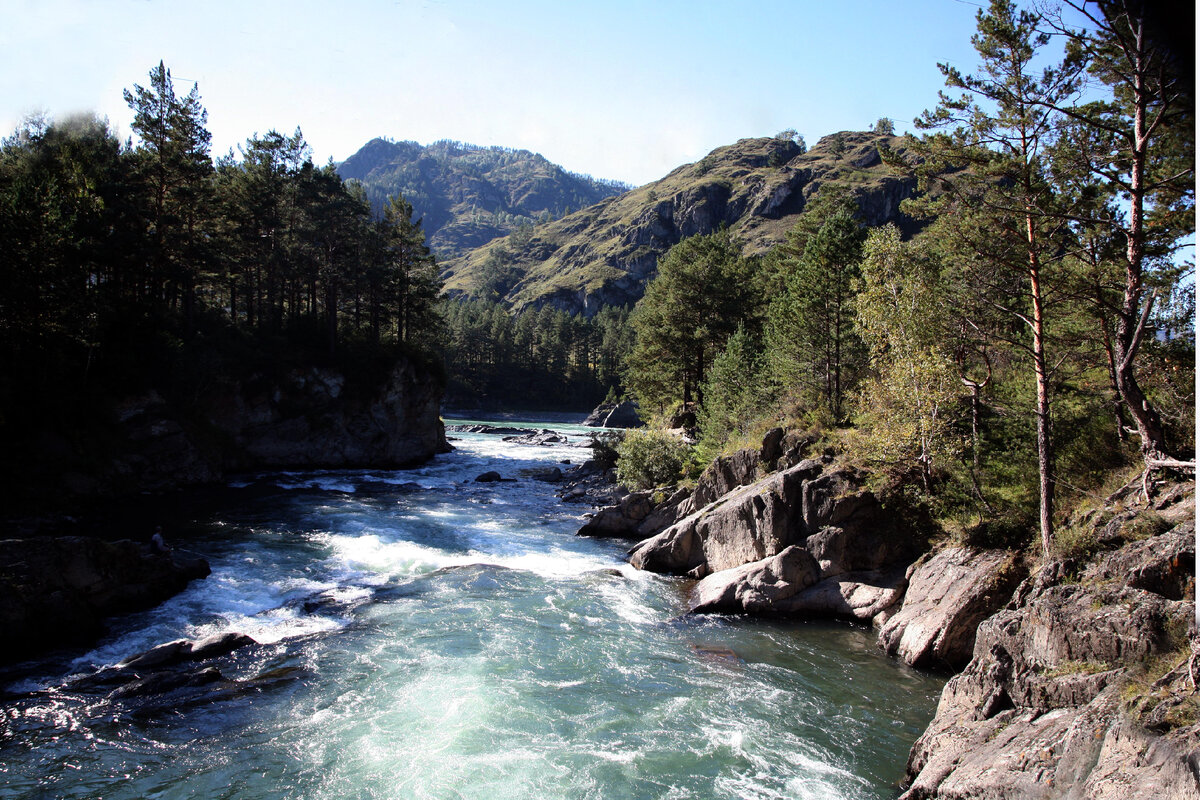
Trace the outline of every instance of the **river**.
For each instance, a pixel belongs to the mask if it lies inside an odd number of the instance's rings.
[[[208,557],[214,574],[155,609],[120,619],[96,648],[70,660],[35,665],[7,687],[8,736],[0,738],[0,796],[15,798],[672,798],[894,798],[909,748],[932,716],[943,680],[911,670],[877,651],[872,630],[841,623],[685,617],[687,581],[635,571],[623,562],[624,543],[575,537],[585,507],[562,503],[532,471],[588,457],[581,447],[519,445],[489,434],[454,434],[456,451],[415,470],[277,473],[238,480],[219,504],[173,526],[176,544]],[[66,674],[85,674],[170,639],[243,631],[262,643],[218,662],[226,678],[265,678],[248,690],[177,708],[147,710],[62,688]],[[494,469],[514,482],[476,484],[474,476]],[[554,425],[581,443],[585,428]]]

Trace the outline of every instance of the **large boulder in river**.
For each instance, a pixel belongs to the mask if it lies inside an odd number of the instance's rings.
[[[800,497],[804,482],[818,476],[824,467],[821,461],[810,460],[746,486],[739,487],[676,523],[661,533],[641,543],[630,551],[631,564],[640,569],[677,574],[718,572],[773,556],[800,539],[805,532],[802,526]]]
[[[923,558],[908,570],[908,585],[901,609],[884,624],[879,633],[879,643],[888,654],[897,656],[913,667],[961,669],[971,658],[978,625],[1008,602],[1016,586],[1027,574],[1022,562],[1007,550],[984,550],[961,546],[946,548]]]
[[[809,587],[819,579],[820,569],[812,555],[802,547],[794,545],[767,559],[714,573],[701,580],[693,590],[690,608],[690,613],[770,613],[778,611],[780,602]]]
[[[203,558],[172,554],[152,554],[146,546],[129,540],[109,541],[89,537],[73,536],[65,537],[0,540],[0,614],[0,639],[4,644],[0,661],[16,661],[53,648],[88,644],[104,632],[104,620],[107,616],[150,608],[184,589],[190,580],[207,576],[211,569]]]
[[[653,498],[653,490],[638,490],[626,495],[615,505],[602,508],[578,530],[577,535],[604,538],[638,538],[638,529],[654,508]]]
[[[906,585],[903,566],[887,569],[840,573],[835,576],[825,578],[777,603],[774,612],[784,614],[811,617],[835,617],[880,625],[902,599]]]
[[[906,566],[917,556],[918,541],[872,493],[859,489],[856,474],[841,468],[827,469],[825,460],[810,459],[752,482],[738,485],[695,511],[630,550],[631,563],[638,568],[675,574],[690,574],[698,577],[769,558],[792,544],[803,544],[818,559],[823,579],[849,572],[893,572],[896,565]],[[747,479],[755,451],[749,449],[711,467],[691,499],[694,505],[724,486]]]
[[[581,424],[591,427],[620,428],[634,428],[643,427],[644,423],[639,416],[637,403],[632,401],[626,401],[616,404],[600,404]]]

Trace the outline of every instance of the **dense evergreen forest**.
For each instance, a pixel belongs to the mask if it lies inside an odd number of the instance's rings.
[[[605,307],[594,316],[571,315],[544,305],[541,309],[513,312],[495,300],[448,300],[443,307],[447,331],[443,347],[448,376],[447,404],[463,408],[490,408],[580,411],[594,406],[606,398],[613,400],[622,394],[621,366],[632,345],[632,331],[628,324],[628,309]]]
[[[1195,308],[1191,236],[1194,232],[1194,105],[1191,61],[1129,3],[1066,4],[1086,25],[1078,30],[1053,12],[1021,10],[1006,0],[996,0],[978,15],[978,73],[942,65],[948,89],[917,122],[928,133],[908,139],[905,153],[883,153],[884,159],[919,176],[922,193],[901,207],[927,227],[907,241],[893,225],[867,230],[844,192],[826,185],[783,245],[760,260],[745,259],[726,231],[682,241],[669,253],[630,319],[637,339],[626,368],[630,391],[665,425],[698,420],[700,466],[721,450],[753,443],[773,424],[806,427],[876,475],[904,483],[963,524],[1041,531],[1041,548],[1049,553],[1063,512],[1085,494],[1098,492],[1119,466],[1195,470]]]
[[[404,353],[433,368],[441,330],[437,268],[409,202],[393,196],[380,216],[374,216],[360,187],[342,180],[331,165],[316,167],[301,133],[253,135],[240,150],[212,161],[205,113],[197,87],[177,96],[169,70],[161,63],[149,73],[149,83],[125,92],[137,144],[119,142],[106,121],[83,115],[62,120],[30,119],[0,146],[0,239],[4,244],[0,300],[0,425],[10,452],[9,469],[22,470],[20,453],[38,451],[37,433],[49,430],[78,451],[105,452],[80,440],[102,438],[115,401],[154,389],[180,408],[202,397],[214,379],[279,372],[298,364],[332,364],[360,376]]]

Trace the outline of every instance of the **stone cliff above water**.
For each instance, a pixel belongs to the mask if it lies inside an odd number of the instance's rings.
[[[434,377],[403,356],[373,380],[349,375],[333,367],[310,366],[215,381],[202,396],[182,402],[153,389],[117,400],[106,418],[92,423],[92,432],[80,433],[67,427],[33,436],[23,458],[32,499],[57,510],[78,502],[217,482],[230,472],[292,468],[397,468],[416,464],[449,449],[440,417],[441,385]]]

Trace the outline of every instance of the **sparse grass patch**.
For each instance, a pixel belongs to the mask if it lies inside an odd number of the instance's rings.
[[[1054,544],[1057,553],[1061,558],[1070,559],[1087,560],[1100,549],[1100,544],[1095,526],[1084,524],[1060,528],[1055,534]]]
[[[1172,527],[1171,523],[1156,511],[1146,510],[1121,525],[1121,535],[1124,540],[1129,542],[1147,539],[1162,534]]]
[[[1089,660],[1067,660],[1045,671],[1044,674],[1049,677],[1061,677],[1073,675],[1089,675],[1096,674],[1113,669],[1108,663]]]

